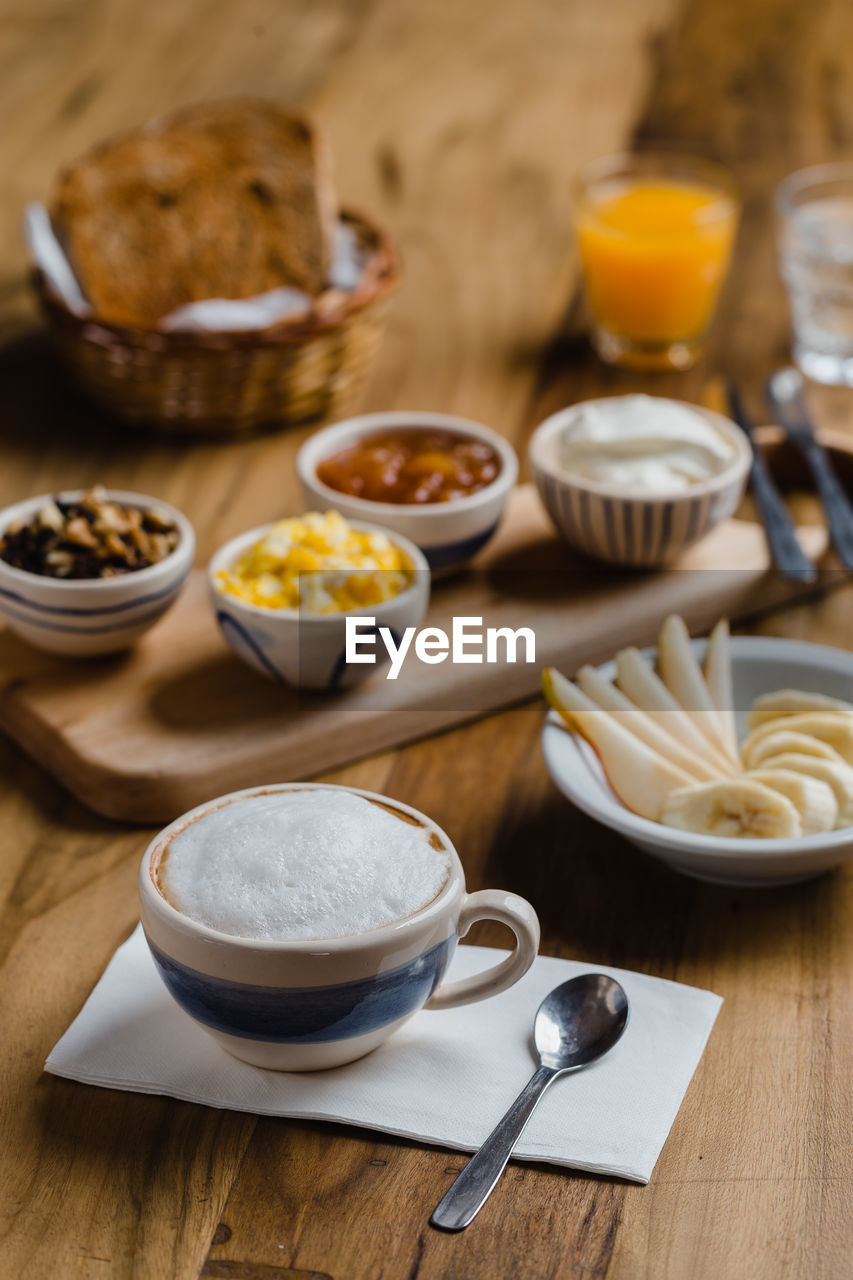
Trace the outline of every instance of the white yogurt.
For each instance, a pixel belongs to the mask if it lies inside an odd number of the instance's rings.
[[[567,472],[605,486],[657,494],[681,492],[722,472],[734,460],[734,446],[699,412],[672,400],[638,394],[613,398],[583,407],[556,441],[556,463]]]
[[[449,875],[450,857],[445,848],[435,848],[429,832],[352,793],[321,790],[261,794],[237,800],[205,813],[172,838],[159,872],[159,888],[168,902],[195,921],[229,935],[256,940],[318,939],[347,936],[399,920],[429,903],[440,891]]]

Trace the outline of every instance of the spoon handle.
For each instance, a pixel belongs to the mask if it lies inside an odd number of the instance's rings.
[[[560,1071],[556,1069],[541,1065],[481,1147],[472,1157],[438,1204],[430,1219],[432,1225],[451,1231],[458,1231],[469,1225],[487,1199],[500,1177],[524,1128],[544,1091]]]

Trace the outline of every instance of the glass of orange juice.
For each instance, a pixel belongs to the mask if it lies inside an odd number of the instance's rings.
[[[576,223],[580,258],[593,325],[593,344],[603,361],[637,369],[683,369],[691,366],[700,352],[729,265],[738,222],[739,201],[733,177],[723,167],[704,159],[657,152],[641,152],[599,159],[586,168],[578,181]]]

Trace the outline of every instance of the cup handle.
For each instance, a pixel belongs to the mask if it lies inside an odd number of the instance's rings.
[[[511,986],[527,972],[537,955],[540,937],[539,923],[533,907],[520,896],[500,890],[482,890],[466,896],[460,912],[457,928],[458,937],[464,937],[474,922],[483,919],[496,920],[507,925],[515,935],[516,945],[509,957],[485,971],[449,984],[441,984],[424,1006],[425,1009],[446,1009],[474,1002],[496,994]]]

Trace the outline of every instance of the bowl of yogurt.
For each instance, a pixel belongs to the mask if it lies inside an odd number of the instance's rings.
[[[744,494],[752,457],[750,443],[734,422],[704,407],[661,397],[636,394],[595,399],[573,405],[547,418],[530,437],[529,458],[540,496],[560,535],[585,554],[613,564],[646,568],[672,563],[686,549],[735,512]]]

